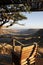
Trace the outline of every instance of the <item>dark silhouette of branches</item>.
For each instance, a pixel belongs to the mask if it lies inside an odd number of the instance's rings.
[[[13,13],[1,13],[0,23],[0,27],[7,23],[8,23],[10,24],[5,27],[13,26],[12,25],[14,24],[25,25],[23,24],[18,23],[19,20],[28,19],[23,15],[19,13],[21,12],[15,12]]]

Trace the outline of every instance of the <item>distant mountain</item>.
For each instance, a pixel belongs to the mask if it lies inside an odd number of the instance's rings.
[[[11,29],[0,29],[0,35],[5,34],[17,33],[19,31],[17,30],[13,29],[15,30]]]
[[[30,35],[35,33],[39,31],[39,29],[0,29],[0,35],[3,34],[29,34]]]
[[[19,34],[29,34],[30,35],[35,33],[40,29],[24,29],[20,31]]]
[[[24,30],[23,29],[21,30],[20,28],[19,30],[14,30],[14,29],[10,30],[9,29],[3,29],[3,30],[0,30],[0,36],[1,38],[0,38],[0,42],[7,42],[10,43],[12,41],[12,38],[3,38],[3,35],[5,37],[6,36],[6,37],[12,37],[12,36],[18,38],[19,37],[21,38],[22,37],[22,39],[21,40],[19,39],[19,41],[25,44],[26,43],[26,44],[29,44],[33,42],[39,42],[40,41],[40,43],[39,43],[42,46],[42,43],[43,43],[43,29],[24,29]],[[29,38],[28,40],[25,40],[23,38]],[[41,38],[40,39],[38,39],[38,36],[41,36]],[[28,35],[24,35],[24,34],[28,34]],[[17,35],[17,34],[20,34],[20,35]],[[21,35],[22,33],[23,35]],[[32,37],[30,38],[30,37]],[[16,34],[16,35],[15,35]],[[2,41],[3,40],[3,41]]]
[[[38,32],[33,35],[37,36],[43,36],[43,29],[41,29],[37,31]]]

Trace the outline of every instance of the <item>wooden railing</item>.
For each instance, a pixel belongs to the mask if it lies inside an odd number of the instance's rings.
[[[15,50],[16,54],[15,53],[16,59],[14,56],[15,61],[13,62],[17,65],[19,64],[20,65],[26,65],[30,64],[30,65],[34,63],[35,63],[37,54],[37,48],[38,48],[37,44],[33,44],[35,45],[27,46],[22,46],[20,49],[20,46],[16,46],[15,48],[16,52]],[[15,62],[16,60],[16,64]],[[18,60],[17,61],[17,59],[18,59]]]

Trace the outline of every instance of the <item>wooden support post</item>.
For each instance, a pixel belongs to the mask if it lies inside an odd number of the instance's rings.
[[[15,47],[15,39],[13,39],[13,51]]]

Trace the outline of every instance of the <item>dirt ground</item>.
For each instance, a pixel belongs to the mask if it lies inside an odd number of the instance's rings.
[[[39,52],[41,56],[37,58],[36,63],[35,65],[43,65],[43,47],[39,47],[38,49],[38,53]]]
[[[37,58],[36,63],[35,65],[43,65],[43,58]]]

